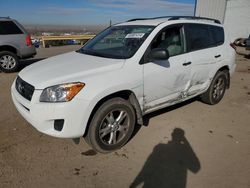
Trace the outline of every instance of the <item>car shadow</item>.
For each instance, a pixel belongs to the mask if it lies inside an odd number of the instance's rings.
[[[166,188],[186,188],[187,176],[188,171],[191,171],[193,173],[198,173],[201,168],[201,165],[199,160],[188,141],[185,137],[185,131],[179,128],[175,128],[172,133],[172,139],[167,143],[161,143],[155,146],[152,152],[147,159],[144,165],[139,173],[129,187],[133,188],[137,187],[142,184],[145,188],[149,187]]]
[[[19,66],[18,71],[20,71],[24,68],[32,64],[45,59],[46,58],[34,58],[30,59],[20,60],[19,64],[20,62]]]

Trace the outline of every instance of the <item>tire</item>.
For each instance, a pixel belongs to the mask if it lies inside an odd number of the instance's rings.
[[[0,67],[1,71],[6,72],[4,73],[16,72],[18,69],[19,64],[18,57],[14,53],[7,51],[4,51],[0,52]]]
[[[212,81],[209,88],[208,89],[205,93],[201,95],[201,99],[204,103],[212,105],[219,103],[223,97],[226,89],[227,87],[228,80],[227,79],[227,71],[220,71],[218,72],[217,72]]]
[[[88,131],[85,137],[86,142],[95,150],[101,153],[108,153],[118,149],[125,145],[130,138],[133,132],[135,124],[135,112],[131,104],[127,101],[121,98],[113,98],[103,103],[98,109],[95,113],[90,123]]]

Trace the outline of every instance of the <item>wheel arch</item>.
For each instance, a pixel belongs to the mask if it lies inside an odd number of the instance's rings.
[[[10,45],[3,45],[1,46],[0,47],[0,52],[4,51],[8,51],[13,53],[17,55],[18,57],[18,50],[14,47]]]
[[[223,65],[225,66],[220,67],[216,73],[215,75],[219,72],[225,72],[226,73],[226,77],[228,78],[226,78],[227,84],[227,89],[231,88],[230,87],[230,70],[228,65]]]
[[[110,94],[103,97],[99,100],[98,101],[94,106],[89,116],[87,123],[87,125],[84,132],[84,137],[87,133],[90,125],[90,123],[94,115],[97,110],[102,104],[110,99],[117,97],[119,97],[129,101],[135,110],[137,123],[141,125],[143,124],[143,116],[141,108],[137,98],[133,91],[129,90],[122,90]]]

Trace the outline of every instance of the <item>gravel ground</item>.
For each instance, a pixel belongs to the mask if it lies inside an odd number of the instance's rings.
[[[241,56],[237,56],[237,69],[231,80],[231,86],[220,103],[214,106],[204,104],[196,100],[192,100],[185,103],[161,110],[147,116],[148,125],[140,128],[133,137],[121,150],[108,154],[99,154],[92,150],[82,139],[78,146],[71,139],[60,139],[47,136],[38,132],[22,118],[16,110],[11,100],[10,93],[10,86],[18,73],[6,74],[0,73],[0,165],[0,187],[71,187],[120,187],[144,187],[197,188],[250,188],[250,73],[250,60]],[[63,47],[55,47],[44,49],[38,49],[38,54],[34,59],[23,62],[23,67],[40,59],[44,58],[79,48],[79,46],[67,46]],[[181,138],[182,142],[178,142]]]

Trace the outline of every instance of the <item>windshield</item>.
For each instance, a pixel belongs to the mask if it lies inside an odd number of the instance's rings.
[[[151,32],[154,28],[153,26],[114,26],[105,30],[99,34],[94,38],[91,40],[79,50],[77,51],[80,53],[97,56],[109,58],[122,59],[126,59],[132,57],[136,52]]]

